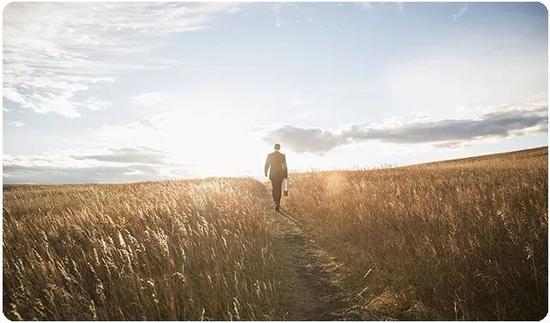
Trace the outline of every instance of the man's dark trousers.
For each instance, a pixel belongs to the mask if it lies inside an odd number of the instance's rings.
[[[282,183],[284,179],[284,177],[277,177],[279,176],[271,178],[272,186],[272,195],[277,209],[279,209],[281,197]]]

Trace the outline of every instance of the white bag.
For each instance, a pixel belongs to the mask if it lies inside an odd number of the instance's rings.
[[[283,181],[283,186],[284,196],[288,196],[288,180],[286,177]]]

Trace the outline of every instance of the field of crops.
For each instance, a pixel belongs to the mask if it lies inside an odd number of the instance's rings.
[[[5,186],[3,198],[3,302],[5,316],[13,320],[269,320],[286,319],[283,285],[287,276],[273,247],[282,236],[269,223],[274,215],[265,184],[252,179],[210,179],[110,185]],[[366,316],[379,319],[441,319],[446,320],[541,319],[547,312],[547,191],[547,148],[509,154],[391,169],[290,174],[290,196],[282,206],[303,230],[338,262],[341,287],[353,295],[358,307]],[[314,279],[295,272],[294,279]],[[300,258],[298,253],[288,259]]]
[[[249,320],[277,318],[278,311],[273,258],[269,252],[272,237],[268,232],[264,215],[265,187],[257,181],[237,179],[213,179],[209,180],[147,183],[124,185],[90,185],[23,187],[7,188],[4,192],[4,312],[9,319],[88,320],[167,320],[234,319]]]
[[[548,215],[547,148],[520,152],[402,168],[377,170],[294,174],[292,178],[292,191],[290,203],[295,215],[321,245],[340,260],[348,271],[346,287],[362,297],[363,308],[380,318],[414,319],[503,320],[539,320],[547,313],[547,269]]]

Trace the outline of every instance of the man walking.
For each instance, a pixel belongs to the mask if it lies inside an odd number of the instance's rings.
[[[275,205],[275,210],[279,212],[281,196],[282,183],[285,178],[288,178],[286,159],[285,155],[279,152],[280,148],[280,144],[274,144],[274,152],[268,154],[265,164],[264,172],[267,177],[269,169],[269,177],[272,183],[272,194]]]

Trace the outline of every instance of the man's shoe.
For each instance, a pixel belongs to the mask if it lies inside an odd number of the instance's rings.
[[[275,206],[276,213],[277,212],[279,212],[280,208],[278,204]]]

